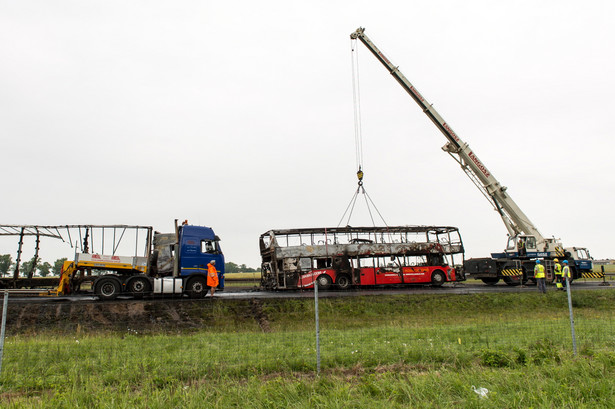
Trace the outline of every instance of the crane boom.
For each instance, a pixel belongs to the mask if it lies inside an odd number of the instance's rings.
[[[489,201],[501,217],[510,235],[515,236],[522,234],[535,236],[539,248],[547,244],[545,239],[535,226],[506,192],[506,187],[502,186],[467,144],[454,132],[452,128],[439,114],[435,109],[410,82],[390,61],[365,34],[365,28],[359,28],[349,36],[354,40],[359,39],[368,49],[387,69],[396,80],[413,99],[447,139],[447,143],[441,148],[446,152],[458,163],[466,174]]]

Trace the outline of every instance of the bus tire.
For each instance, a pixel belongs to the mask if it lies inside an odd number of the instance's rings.
[[[341,290],[346,290],[350,288],[351,286],[351,281],[350,276],[346,274],[342,274],[337,277],[336,283],[337,287]]]
[[[440,270],[437,270],[432,273],[431,280],[431,285],[437,287],[441,287],[446,281],[446,277],[444,273]]]
[[[318,285],[320,290],[327,290],[331,287],[332,281],[331,277],[330,276],[326,274],[321,274],[316,280],[315,285]]]

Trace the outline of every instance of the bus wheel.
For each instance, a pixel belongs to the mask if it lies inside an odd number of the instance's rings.
[[[338,276],[337,279],[336,284],[338,288],[342,290],[346,290],[350,288],[351,284],[351,281],[349,276],[345,274]]]
[[[318,288],[322,290],[327,290],[331,287],[332,281],[329,275],[325,274],[321,274],[316,280],[316,284],[320,287]]]
[[[204,298],[207,292],[208,287],[207,287],[205,279],[202,277],[195,277],[189,281],[187,287],[187,293],[190,298]]]
[[[96,285],[95,293],[100,299],[105,301],[108,300],[114,300],[118,295],[121,289],[118,280],[111,278],[101,278]]]
[[[431,282],[432,286],[436,286],[439,287],[443,285],[446,281],[446,277],[442,271],[438,270],[437,270],[432,273]]]

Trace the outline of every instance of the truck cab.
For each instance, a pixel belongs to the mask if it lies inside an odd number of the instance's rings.
[[[198,274],[202,274],[207,275],[207,265],[211,260],[215,261],[216,268],[224,274],[224,257],[219,243],[220,239],[211,228],[200,226],[186,225],[179,228],[179,275],[183,277]]]
[[[120,295],[130,295],[136,297],[141,297],[154,294],[171,294],[181,296],[186,295],[192,298],[204,298],[209,289],[207,285],[207,266],[211,261],[215,261],[215,266],[218,271],[219,276],[224,274],[225,259],[219,243],[220,239],[210,227],[190,225],[186,224],[176,227],[175,233],[155,233],[153,238],[152,247],[149,251],[149,257],[137,258],[148,261],[137,265],[126,262],[120,257],[110,258],[105,267],[105,273],[97,277],[92,286],[94,292],[101,300],[111,300]],[[98,256],[105,260],[107,256]],[[100,268],[98,263],[95,268]]]
[[[565,250],[567,254],[570,254],[570,256],[574,261],[576,268],[582,273],[589,273],[593,271],[593,258],[590,254],[587,248],[575,247],[566,247]]]

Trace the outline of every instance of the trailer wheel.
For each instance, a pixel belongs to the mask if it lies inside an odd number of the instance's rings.
[[[432,273],[431,282],[432,286],[440,287],[441,286],[446,282],[446,277],[442,271],[438,270],[437,270]]]
[[[113,300],[117,297],[121,290],[120,284],[118,280],[113,278],[101,278],[97,283],[95,289],[96,294],[100,299],[104,301],[109,300]]]
[[[499,281],[500,279],[496,277],[492,277],[494,278],[481,278],[484,284],[491,286],[496,285]]]
[[[338,276],[337,279],[336,284],[338,288],[342,290],[346,290],[350,288],[351,286],[351,281],[349,276],[345,274]]]
[[[136,298],[141,298],[145,295],[149,293],[151,290],[150,282],[144,277],[136,277],[131,280],[128,284],[128,292],[132,294]]]
[[[201,277],[193,277],[188,283],[186,292],[190,298],[203,298],[206,296],[208,288],[205,278]]]
[[[326,274],[321,274],[316,280],[315,284],[317,284],[321,290],[327,290],[331,287],[332,281],[330,276]]]

